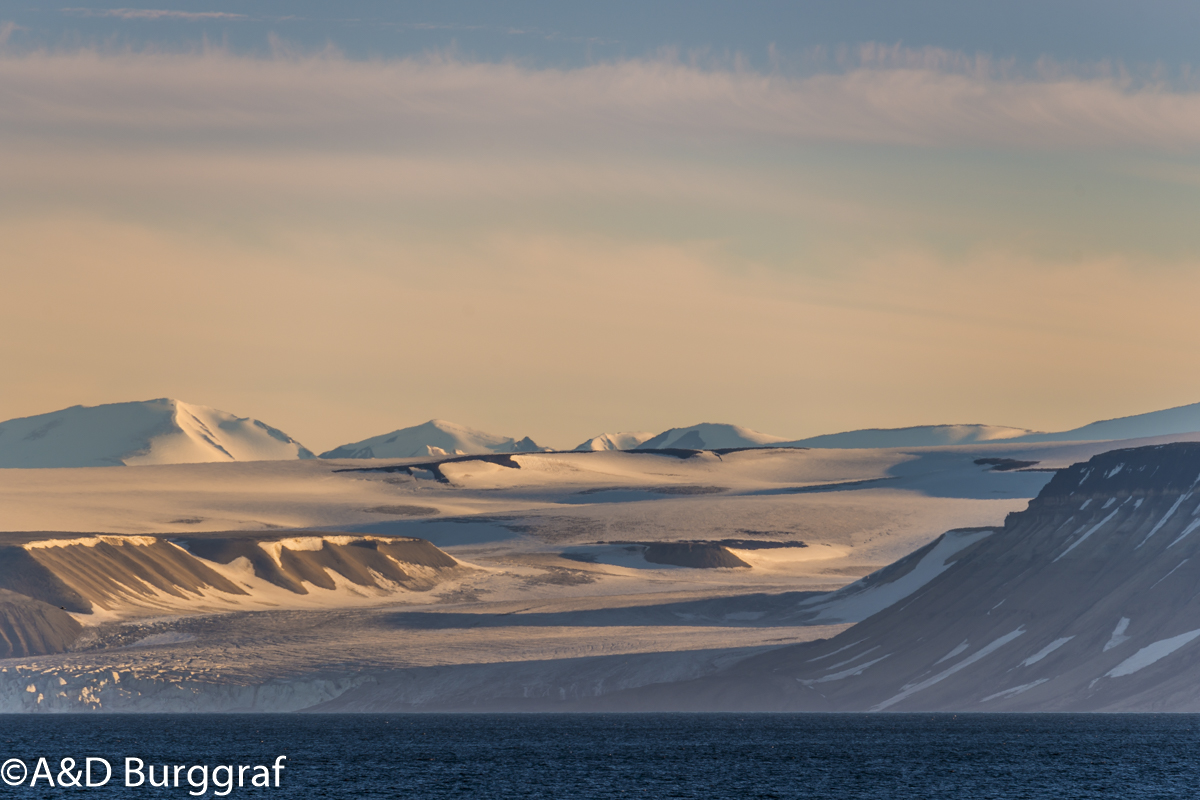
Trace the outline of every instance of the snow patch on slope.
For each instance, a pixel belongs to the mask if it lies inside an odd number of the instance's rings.
[[[1189,524],[1179,536],[1168,545],[1168,547],[1172,547],[1181,541],[1185,538],[1200,526],[1200,520],[1195,520]]]
[[[1040,661],[1073,639],[1075,635],[1056,639],[1050,643],[1033,655],[1021,662],[1020,666],[1027,667],[1032,665]]]
[[[1131,621],[1129,617],[1122,617],[1117,624],[1113,631],[1109,640],[1103,647],[1103,653],[1111,649],[1118,646],[1128,640],[1131,637],[1125,634]]]
[[[892,654],[888,654],[878,658],[833,674],[824,676],[818,679],[812,680],[801,680],[799,682],[805,685],[811,685],[815,683],[824,683],[834,681],[842,680],[849,677],[858,675],[870,667],[888,658]]]
[[[1137,547],[1139,548],[1143,545],[1169,521],[1179,507],[1192,494],[1189,492],[1181,495],[1170,508],[1167,512],[1155,525]]]
[[[935,666],[956,657],[967,650],[969,646],[969,641],[963,641],[944,656],[934,663]]]
[[[981,702],[988,702],[995,699],[1015,696],[1029,690],[1049,681],[1049,678],[1042,678],[1029,683],[1007,689],[982,698]]]
[[[1053,560],[1056,562],[1065,556],[1094,534],[1098,530],[1109,522],[1120,510],[1120,505],[1104,518],[1093,526],[1081,537],[1074,542],[1062,553]]]
[[[1200,636],[1200,629],[1198,629],[1169,638],[1157,641],[1139,650],[1133,655],[1123,661],[1107,673],[1104,677],[1120,677],[1132,674],[1166,657],[1189,643]]]
[[[995,640],[971,656],[928,679],[915,684],[904,687],[899,693],[871,708],[870,711],[881,711],[939,682],[984,658],[1025,633],[1025,629],[1021,627]]]
[[[804,601],[799,605],[803,609],[809,607],[818,612],[812,621],[859,622],[911,595],[949,568],[951,558],[967,547],[991,534],[993,530],[974,530],[970,531],[950,531],[940,537],[921,554],[918,563],[905,573],[892,580],[887,580],[887,568],[867,576],[831,594]]]

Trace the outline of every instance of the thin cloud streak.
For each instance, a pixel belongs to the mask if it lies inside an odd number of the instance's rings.
[[[199,152],[183,157],[173,150],[113,151],[78,149],[65,153],[54,147],[27,146],[0,151],[0,177],[10,193],[19,191],[24,195],[79,195],[94,192],[157,196],[168,202],[181,195],[215,202],[233,192],[243,201],[313,198],[328,202],[454,201],[484,204],[570,199],[704,204],[743,212],[813,214],[861,222],[869,212],[862,205],[799,186],[785,177],[718,164],[685,166],[653,160],[583,160],[549,157],[355,155],[351,153],[245,152]]]
[[[174,10],[121,8],[113,9],[63,8],[62,13],[74,16],[91,17],[106,17],[130,20],[168,20],[201,21],[221,20],[227,21],[248,19],[247,15],[227,12],[190,12]]]
[[[0,240],[5,241],[5,291],[0,293],[0,350],[10,388],[2,418],[84,403],[173,395],[267,418],[318,449],[438,415],[567,447],[606,426],[658,429],[703,419],[724,420],[794,437],[852,427],[963,420],[1063,429],[1097,418],[1194,401],[1200,377],[1178,368],[1200,344],[1189,305],[1200,284],[1190,210],[1177,184],[1111,178],[1123,168],[1165,168],[1200,145],[1200,95],[1130,84],[1115,76],[1012,76],[985,63],[890,63],[908,55],[880,53],[842,72],[796,77],[686,64],[668,57],[560,70],[435,58],[357,63],[333,54],[243,58],[221,51],[192,53],[0,52]],[[1138,364],[1144,380],[1113,385],[1113,363]],[[1094,149],[1077,170],[1061,152]],[[1175,237],[1164,256],[1144,243]]]
[[[1200,93],[1147,86],[1132,88],[1118,77],[1009,78],[919,66],[868,68],[797,78],[738,69],[704,69],[671,59],[619,61],[574,69],[530,69],[512,63],[486,64],[438,58],[359,62],[331,54],[254,59],[217,51],[195,54],[77,52],[0,56],[0,131],[33,137],[189,139],[292,142],[310,147],[337,147],[351,142],[387,149],[412,143],[540,147],[617,146],[693,144],[838,142],[927,148],[951,146],[1050,150],[1132,148],[1191,153],[1200,147]]]

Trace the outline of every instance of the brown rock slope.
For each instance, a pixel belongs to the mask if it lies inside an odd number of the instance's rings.
[[[910,711],[1200,711],[1200,444],[1180,443],[1105,453],[1059,472],[1025,511],[1011,514],[1002,528],[961,550],[946,570],[911,595],[828,640],[784,648],[746,660],[716,676],[700,681],[651,687],[603,698],[602,708],[717,710]]]

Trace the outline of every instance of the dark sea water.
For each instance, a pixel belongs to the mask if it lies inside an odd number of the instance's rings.
[[[636,715],[472,715],[310,715],[0,716],[0,762],[20,758],[31,777],[41,756],[54,774],[57,786],[0,783],[0,798],[65,797],[446,798],[938,798],[1200,798],[1200,715]],[[252,767],[243,773],[245,788],[209,786],[202,795],[181,770],[179,788],[124,787],[126,756],[156,765],[156,780],[162,780],[162,765]],[[58,788],[65,758],[74,758],[78,767],[65,773],[69,782],[90,755],[111,762],[114,776],[107,786]],[[251,788],[255,765],[272,766],[279,755],[287,755],[279,788]],[[5,763],[3,777],[16,779],[21,767]],[[103,766],[95,762],[97,780],[103,777]]]

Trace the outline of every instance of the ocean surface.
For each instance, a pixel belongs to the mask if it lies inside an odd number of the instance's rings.
[[[457,798],[855,798],[1055,798],[1200,798],[1200,715],[780,715],[734,714],[512,715],[469,714],[463,715],[132,715],[0,716],[0,798],[51,797]],[[113,769],[107,785],[88,788],[83,770],[88,757],[105,759]],[[142,759],[140,775],[161,782],[167,765],[168,787],[126,786],[125,758]],[[104,779],[104,764],[93,761],[93,783]],[[40,772],[53,774],[28,785],[44,757]],[[276,787],[274,764],[283,764]],[[254,777],[271,785],[252,787]]]

